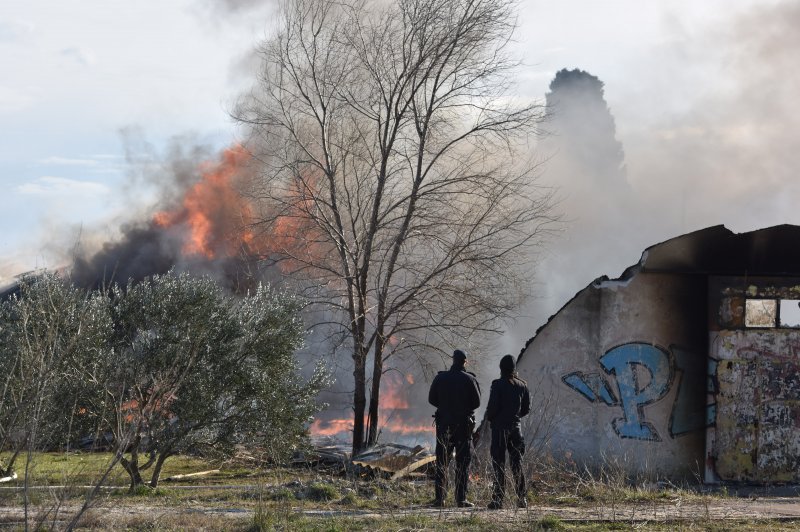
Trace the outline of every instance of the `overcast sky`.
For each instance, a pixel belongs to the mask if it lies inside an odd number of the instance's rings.
[[[51,266],[60,259],[51,250],[80,227],[110,226],[137,201],[147,202],[146,190],[131,189],[126,153],[142,150],[165,151],[173,137],[187,137],[218,150],[236,140],[238,132],[226,114],[235,99],[252,81],[252,49],[271,31],[275,5],[257,0],[79,0],[3,0],[0,8],[0,180],[4,194],[0,218],[0,280],[34,267]],[[800,10],[797,2],[741,0],[522,0],[515,48],[523,58],[517,86],[522,97],[543,98],[556,70],[578,67],[600,78],[625,152],[628,180],[643,204],[659,206],[652,220],[633,220],[618,250],[611,239],[608,252],[618,258],[598,265],[598,274],[616,275],[649,244],[716,223],[741,231],[782,223],[800,223],[797,195],[798,121],[794,99],[800,94],[796,64],[800,63]],[[614,208],[612,197],[584,207],[597,212]],[[590,279],[579,278],[574,286],[584,286]]]

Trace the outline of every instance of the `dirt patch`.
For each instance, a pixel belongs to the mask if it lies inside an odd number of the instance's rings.
[[[787,497],[758,499],[717,499],[701,504],[677,500],[637,503],[569,506],[533,505],[526,509],[505,509],[492,511],[484,508],[436,508],[421,506],[398,509],[358,509],[338,507],[334,504],[323,507],[310,507],[301,504],[270,508],[269,515],[287,520],[299,520],[312,528],[315,522],[356,523],[360,521],[400,523],[410,519],[419,519],[442,525],[470,522],[478,526],[500,527],[538,522],[548,518],[566,522],[613,522],[633,524],[650,523],[764,521],[800,520],[800,499]],[[168,527],[180,523],[187,526],[190,522],[196,526],[230,523],[249,524],[266,510],[255,505],[249,507],[222,503],[214,505],[183,502],[179,505],[145,501],[104,500],[85,514],[82,525],[95,528],[136,527],[149,523]],[[56,512],[53,508],[31,508],[28,518],[54,524],[65,523],[79,508],[78,504],[62,505]],[[23,506],[0,506],[0,526],[19,525],[24,522],[25,514]]]

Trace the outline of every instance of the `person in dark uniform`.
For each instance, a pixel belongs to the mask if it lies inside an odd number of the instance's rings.
[[[491,503],[489,509],[502,509],[505,490],[505,455],[507,450],[509,456],[511,469],[514,479],[518,507],[527,508],[525,476],[521,466],[521,461],[525,451],[525,443],[520,430],[520,420],[530,412],[530,397],[527,383],[518,377],[515,370],[515,361],[511,355],[505,355],[500,362],[501,378],[492,382],[486,417],[491,422],[491,443],[490,450],[495,478]]]
[[[480,388],[474,374],[465,370],[467,355],[461,350],[454,350],[451,370],[439,372],[432,382],[429,393],[429,403],[437,408],[435,415],[436,425],[436,448],[435,495],[434,506],[443,507],[447,488],[447,471],[449,460],[454,450],[456,455],[455,501],[458,507],[471,507],[475,505],[467,500],[468,484],[468,471],[471,460],[471,448],[472,434],[475,424],[474,411],[480,404]]]

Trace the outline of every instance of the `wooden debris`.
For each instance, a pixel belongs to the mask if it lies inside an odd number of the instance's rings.
[[[436,459],[421,446],[410,447],[398,444],[389,443],[377,445],[360,454],[353,460],[353,464],[378,472],[390,475],[391,479],[396,480],[417,470]]]
[[[411,463],[405,467],[397,471],[391,476],[390,480],[396,480],[405,476],[436,460],[436,457],[433,455],[427,455],[422,458]]]
[[[164,479],[164,481],[175,481],[190,478],[203,476],[220,472],[220,469],[215,469],[211,470],[185,474],[179,474],[173,475]]]
[[[422,469],[435,460],[434,456],[423,447],[419,445],[412,447],[395,443],[384,443],[376,445],[360,453],[351,460],[349,444],[329,439],[316,442],[313,448],[309,451],[296,454],[291,461],[295,465],[314,465],[337,466],[349,471],[353,469],[359,472],[377,475],[395,480],[414,473]]]

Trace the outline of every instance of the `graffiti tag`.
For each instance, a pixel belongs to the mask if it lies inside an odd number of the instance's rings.
[[[676,379],[676,373],[682,375],[670,417],[669,430],[672,437],[687,433],[704,426],[705,420],[702,404],[703,380],[705,376],[702,365],[702,359],[674,346],[670,351],[651,344],[635,342],[614,347],[597,360],[606,374],[573,372],[562,377],[564,383],[590,401],[607,405],[621,407],[623,415],[612,420],[612,427],[619,437],[650,441],[661,441],[661,437],[653,424],[645,419],[644,406],[655,403],[667,395]],[[615,378],[611,384],[606,376]]]

